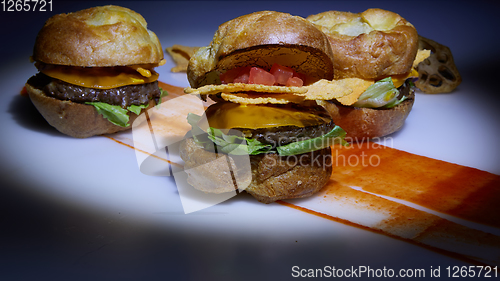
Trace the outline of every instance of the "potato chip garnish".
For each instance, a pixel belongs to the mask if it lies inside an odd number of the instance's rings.
[[[348,106],[353,104],[357,101],[359,97],[370,85],[374,84],[374,80],[366,80],[358,78],[343,78],[345,79],[336,80],[339,84],[344,86],[344,87],[352,89],[351,93],[342,97],[336,99],[342,104]]]
[[[235,103],[244,104],[286,104],[292,102],[296,103],[300,103],[305,100],[304,97],[288,94],[266,94],[258,93],[260,94],[246,93],[221,93],[221,98],[228,101]]]
[[[336,99],[350,94],[353,90],[345,85],[344,83],[340,83],[336,80],[331,81],[322,79],[310,85],[301,87],[269,86],[256,84],[234,83],[218,85],[206,85],[196,89],[190,88],[185,88],[184,91],[188,94],[211,95],[222,93],[224,94],[224,99],[244,104],[276,103],[281,104],[292,102],[299,102],[305,100],[327,100]],[[260,93],[257,95],[249,95],[248,92]],[[286,97],[287,94],[291,97]]]
[[[296,95],[304,96],[306,100],[328,100],[337,99],[350,94],[354,90],[345,84],[340,81],[342,80],[334,80],[330,81],[328,80],[322,79],[310,85],[301,88],[307,88],[307,92],[303,94],[298,94]]]
[[[187,70],[188,64],[190,59],[194,54],[200,47],[193,47],[174,44],[173,46],[166,48],[166,52],[171,56],[173,60],[176,65],[175,67],[171,68],[171,72],[186,72]]]
[[[211,85],[207,85],[194,89],[189,87],[184,89],[185,93],[190,94],[210,95],[217,94],[222,92],[226,93],[245,92],[275,93],[287,94],[302,94],[307,92],[307,87],[297,87],[275,86],[269,86],[257,84],[235,83],[228,83],[230,84]]]

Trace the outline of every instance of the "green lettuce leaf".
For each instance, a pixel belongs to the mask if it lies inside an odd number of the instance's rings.
[[[294,142],[286,145],[277,147],[277,151],[280,156],[287,156],[294,155],[311,152],[325,148],[335,144],[340,144],[347,145],[344,139],[346,132],[342,128],[337,125],[331,131],[326,134],[319,137],[314,138],[306,140]]]
[[[157,106],[157,108],[159,107],[162,102],[162,98],[166,96],[168,96],[169,93],[165,90],[163,90],[160,86],[159,88],[161,93],[160,96],[159,100],[156,106]]]
[[[399,94],[398,90],[394,85],[391,78],[388,77],[378,81],[366,89],[359,97],[357,102],[353,104],[354,107],[375,108],[391,108],[399,104],[407,98],[404,96],[400,99],[397,98]]]
[[[191,113],[189,113],[187,117],[187,121],[192,127],[191,133],[196,143],[205,147],[205,145],[204,145],[208,140],[206,132],[198,126],[199,121],[201,120],[201,116]]]
[[[257,140],[244,138],[239,136],[233,135],[228,135],[224,134],[221,130],[210,127],[208,130],[208,137],[212,142],[216,144],[221,151],[227,154],[240,155],[255,155],[268,152],[272,149],[272,146],[263,144]]]
[[[149,102],[148,104],[138,105],[132,105],[128,107],[127,106],[127,111],[128,110],[136,114],[137,115],[139,115],[141,112],[141,110],[147,108],[149,106]]]
[[[273,150],[273,146],[261,143],[257,140],[234,135],[225,134],[222,130],[210,127],[205,133],[197,124],[201,120],[201,116],[190,113],[187,118],[188,122],[192,127],[192,133],[194,141],[208,150],[213,150],[213,144],[217,145],[217,149],[223,153],[237,155],[255,155],[269,152]],[[331,131],[321,137],[295,142],[282,146],[276,148],[277,153],[282,156],[287,156],[300,154],[315,151],[339,143],[345,145],[347,144],[344,139],[346,132],[337,125]]]
[[[124,109],[118,105],[111,105],[106,103],[100,102],[86,102],[85,104],[93,105],[100,114],[109,121],[114,124],[122,127],[126,127],[130,126],[129,122],[129,118],[128,111],[132,112],[138,115],[140,114],[142,109],[147,108],[150,104],[136,105],[132,105]]]
[[[106,103],[100,102],[86,102],[85,104],[93,105],[100,114],[114,124],[123,127],[127,127],[131,125],[128,124],[129,118],[127,109],[124,109],[117,105],[111,105]]]

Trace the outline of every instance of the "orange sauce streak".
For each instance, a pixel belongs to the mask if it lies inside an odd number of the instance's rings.
[[[184,166],[177,163],[171,161],[149,153],[139,149],[135,148],[135,147],[118,140],[109,136],[103,136],[114,141],[120,144],[135,150],[140,152],[151,156],[155,158],[166,162],[172,165],[174,165],[181,168]]]
[[[480,170],[413,154],[373,143],[367,142],[363,144],[355,144],[348,148],[337,146],[333,153],[334,165],[332,179],[347,185],[360,187],[364,190],[373,193],[400,199],[437,211],[468,220],[496,227],[500,227],[500,176]]]
[[[336,190],[336,182],[346,186],[358,186],[371,193],[388,196],[408,201],[436,211],[500,228],[500,204],[496,203],[500,200],[500,176],[476,169],[413,154],[370,142],[352,144],[350,147],[335,146],[333,150],[333,170],[331,179],[322,190],[327,194],[333,194]],[[178,97],[184,94],[183,88],[167,84],[159,81],[159,86],[169,93],[166,100]],[[113,139],[117,142],[135,149],[134,147]],[[178,164],[162,159],[174,165]]]
[[[417,246],[425,248],[440,254],[454,258],[472,264],[484,266],[488,266],[488,264],[482,263],[478,261],[459,254],[423,244],[411,239],[407,239],[392,235],[377,229],[370,228],[353,223],[349,221],[331,216],[321,213],[302,207],[286,202],[279,200],[275,203],[291,208],[332,221],[361,229],[388,236],[392,238],[407,242]]]
[[[335,146],[332,151],[333,161],[333,171],[331,179],[318,195],[333,199],[337,196],[348,196],[356,202],[363,202],[367,200],[366,193],[356,192],[349,188],[342,193],[338,186],[354,186],[359,187],[368,192],[400,199],[446,214],[497,227],[500,227],[500,176],[476,169],[421,156],[373,143],[354,144],[349,147]],[[324,214],[283,201],[277,201],[279,204],[333,221],[379,233],[423,247],[445,255],[451,256],[475,264],[479,262],[464,256],[421,243],[416,239],[406,239],[378,229],[365,227],[343,219]],[[182,88],[159,82],[160,87],[170,93],[165,100],[185,95]],[[401,220],[409,219],[414,209],[409,209],[408,214],[395,210],[400,216],[394,217],[392,221],[385,223],[396,227]],[[380,203],[384,200],[373,201],[373,208],[378,209],[390,208],[389,204],[397,204],[394,202]],[[110,137],[107,137],[121,144],[136,149],[132,146]],[[180,165],[165,159],[154,156],[173,165]],[[426,223],[425,219],[426,213],[422,213],[422,223]],[[432,235],[432,228],[428,228],[427,234]]]
[[[165,82],[158,81],[158,83],[159,87],[168,92],[168,95],[163,99],[167,99],[166,100],[178,97],[182,95],[184,95],[184,91],[182,87],[175,86],[164,83]]]
[[[21,89],[20,94],[21,96],[25,96],[25,97],[29,96],[29,95],[25,86]]]
[[[184,94],[183,88],[167,84],[163,82],[159,81],[158,82],[159,87],[168,92],[168,96],[164,97],[162,101],[172,99],[180,96]],[[182,167],[184,166],[177,163],[171,161],[149,153],[135,147],[131,145],[125,143],[114,138],[109,136],[105,136],[105,137],[125,146],[140,152],[151,156],[155,158],[166,162],[172,165],[183,168]],[[148,121],[149,123],[149,119],[148,117]]]

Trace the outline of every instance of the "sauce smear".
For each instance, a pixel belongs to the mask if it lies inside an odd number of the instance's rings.
[[[500,185],[500,176],[476,169],[409,153],[371,142],[355,143],[347,147],[338,145],[333,148],[333,170],[330,182],[322,189],[322,193],[334,195],[338,190],[338,185],[357,187],[370,193],[400,199],[438,212],[474,222],[500,228]],[[168,100],[184,95],[183,88],[167,84],[159,81],[159,86],[170,94],[163,99]],[[171,120],[164,125],[174,124],[185,120]]]
[[[480,170],[417,155],[373,143],[366,142],[362,144],[354,144],[349,147],[336,147],[333,153],[334,165],[332,179],[346,185],[359,187],[368,192],[404,200],[440,212],[468,220],[500,228],[500,204],[498,204],[500,197],[500,176]]]
[[[447,253],[454,253],[460,258],[468,258],[488,264],[498,264],[500,260],[500,237],[497,233],[500,226],[500,176],[476,169],[413,154],[370,142],[364,142],[346,147],[334,146],[332,150],[333,173],[330,180],[321,191],[307,199],[295,201],[277,201],[280,204],[334,221],[381,233]],[[168,121],[158,123],[155,132],[176,132],[183,136],[173,128],[185,122],[187,112],[190,105],[182,103],[169,109],[177,113],[168,116]],[[483,231],[431,214],[429,210],[496,228],[493,232]],[[184,95],[183,88],[159,82],[159,86],[170,94],[163,99],[167,101]],[[399,199],[428,209],[421,210],[390,198]],[[116,141],[140,152],[140,148],[122,141]],[[172,161],[172,165],[181,165]],[[182,130],[189,130],[188,126]]]

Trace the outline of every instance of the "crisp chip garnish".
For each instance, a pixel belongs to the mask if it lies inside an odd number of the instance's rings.
[[[347,95],[351,93],[352,89],[348,87],[343,83],[339,83],[338,80],[330,81],[322,79],[310,85],[301,87],[270,86],[255,84],[235,83],[219,85],[207,85],[196,89],[190,88],[185,88],[184,91],[188,94],[211,95],[222,93],[222,97],[227,100],[244,104],[257,104],[268,103],[283,104],[291,102],[300,102],[304,100],[327,100],[336,99]],[[248,94],[248,92],[257,93],[256,95],[252,94]]]
[[[176,65],[175,67],[171,68],[171,72],[186,72],[187,70],[188,64],[190,59],[199,48],[200,47],[194,47],[179,45],[178,46],[177,44],[170,47],[166,48],[167,53],[171,56],[173,60]]]
[[[338,83],[348,88],[352,89],[351,93],[342,97],[336,99],[342,104],[348,106],[353,104],[357,101],[359,97],[370,85],[374,84],[374,80],[366,80],[358,78],[343,78],[345,79],[336,80]]]
[[[423,49],[419,49],[417,53],[416,57],[413,63],[413,68],[416,68],[420,62],[424,61],[427,58],[431,55],[431,50]]]
[[[342,80],[334,80],[330,81],[328,80],[322,79],[310,85],[304,87],[302,88],[307,88],[307,92],[303,94],[297,94],[301,96],[304,96],[306,100],[326,100],[337,99],[350,94],[353,90],[343,83],[338,82]]]
[[[298,103],[304,101],[304,97],[299,96],[290,94],[266,94],[258,93],[260,94],[246,93],[221,93],[221,98],[228,101],[235,103],[244,104],[286,104],[291,102]]]
[[[222,92],[226,93],[245,92],[275,93],[286,94],[303,94],[307,92],[307,87],[297,87],[275,86],[269,86],[257,84],[233,83],[228,84],[214,85],[206,85],[196,89],[190,88],[184,88],[185,93],[190,94],[210,95],[217,94]]]

